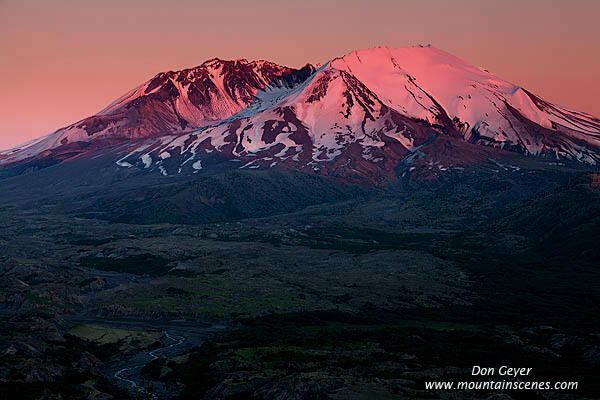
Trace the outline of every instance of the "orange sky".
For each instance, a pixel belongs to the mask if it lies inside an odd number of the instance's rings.
[[[97,112],[125,92],[161,71],[195,66],[212,57],[266,59],[292,66],[300,66],[307,62],[322,62],[355,49],[384,45],[397,47],[423,43],[429,43],[480,66],[553,102],[600,117],[600,1],[594,0],[504,0],[499,2],[483,0],[430,0],[426,2],[393,0],[302,0],[289,7],[284,1],[256,0],[220,0],[208,7],[203,0],[105,0],[98,2],[75,0],[0,0],[0,148],[6,148],[45,134]]]

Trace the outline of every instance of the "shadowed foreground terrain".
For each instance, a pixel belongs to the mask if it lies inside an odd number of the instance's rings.
[[[375,189],[335,184],[317,177],[287,172],[226,172],[195,180],[162,180],[138,190],[116,180],[110,190],[90,183],[63,191],[59,178],[51,191],[33,184],[15,192],[16,181],[0,180],[0,399],[109,399],[148,398],[171,399],[592,399],[600,396],[597,374],[600,363],[598,239],[600,235],[600,193],[588,175],[549,169],[523,172],[481,171],[424,182],[405,180]],[[577,391],[455,391],[425,390],[426,380],[469,381],[472,365],[530,367],[533,381],[579,381]]]

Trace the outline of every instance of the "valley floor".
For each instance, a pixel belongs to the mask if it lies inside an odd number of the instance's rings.
[[[598,231],[597,219],[582,225],[578,212],[594,215],[600,208],[599,192],[585,185],[562,182],[502,208],[494,203],[507,188],[488,182],[477,191],[464,187],[386,192],[304,207],[292,213],[201,224],[123,223],[56,211],[55,204],[33,206],[5,199],[0,205],[0,399],[106,399],[147,398],[170,399],[587,399],[598,398],[600,273],[590,241]],[[488,379],[470,376],[473,365],[499,367],[503,365],[532,368],[531,381],[578,381],[578,390],[563,391],[425,390],[425,382]],[[561,204],[561,231],[550,232],[548,225],[557,204]]]

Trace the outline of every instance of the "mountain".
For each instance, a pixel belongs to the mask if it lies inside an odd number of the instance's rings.
[[[490,163],[496,168],[520,169],[522,161],[532,158],[554,164],[573,163],[585,168],[596,168],[600,161],[600,120],[588,114],[569,110],[546,101],[526,90],[434,47],[417,46],[394,49],[383,47],[356,51],[318,66],[308,65],[299,69],[285,67],[266,61],[212,59],[195,68],[161,73],[123,96],[98,113],[37,140],[0,153],[0,168],[10,174],[20,174],[70,160],[110,155],[115,167],[168,176],[222,168],[295,170],[330,177],[352,183],[376,185],[408,175],[420,174],[429,177]]]

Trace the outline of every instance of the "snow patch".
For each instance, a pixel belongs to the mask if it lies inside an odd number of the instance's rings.
[[[149,155],[151,154],[145,154],[141,156],[141,160],[144,165],[144,167],[145,169],[149,168],[152,164],[152,157]]]

